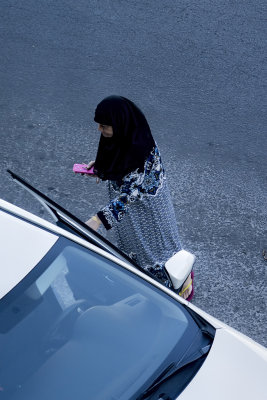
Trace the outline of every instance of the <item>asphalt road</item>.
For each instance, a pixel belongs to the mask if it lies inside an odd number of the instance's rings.
[[[223,0],[170,0],[162,1],[135,0],[1,0],[0,47],[0,78],[1,82],[0,103],[1,118],[0,129],[0,197],[45,217],[44,212],[35,200],[9,179],[5,168],[12,169],[83,220],[87,219],[105,203],[105,184],[96,185],[94,181],[71,174],[73,163],[94,159],[99,137],[93,119],[95,106],[106,95],[119,94],[130,98],[138,104],[146,115],[159,146],[165,163],[183,245],[197,255],[194,304],[267,346],[266,327],[266,263],[262,252],[267,251],[266,158],[267,149],[266,76],[266,2],[250,0],[237,1]]]

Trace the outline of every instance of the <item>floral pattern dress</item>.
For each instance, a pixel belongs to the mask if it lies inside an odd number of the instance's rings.
[[[181,246],[175,214],[163,167],[159,150],[157,146],[155,146],[144,163],[144,172],[137,170],[126,175],[120,182],[112,181],[108,181],[108,187],[110,203],[100,210],[97,214],[107,230],[113,228],[115,234],[118,247],[138,263],[144,270],[148,270],[168,287],[172,286],[164,267],[167,260],[175,253],[181,249]]]

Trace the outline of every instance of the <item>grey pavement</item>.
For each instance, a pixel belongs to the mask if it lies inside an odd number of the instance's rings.
[[[194,304],[266,346],[266,265],[262,252],[267,249],[266,160],[267,149],[266,76],[266,2],[250,0],[237,1],[223,0],[150,0],[23,0],[1,0],[0,9],[0,109],[1,113],[0,134],[0,197],[42,216],[46,216],[37,202],[9,179],[5,168],[12,169],[84,221],[106,203],[105,185],[72,174],[72,163],[94,159],[99,137],[93,119],[95,105],[108,94],[118,94],[128,97],[137,103],[145,113],[161,150],[167,172],[183,246],[197,255]]]

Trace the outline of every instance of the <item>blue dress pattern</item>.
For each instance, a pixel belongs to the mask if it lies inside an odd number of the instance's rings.
[[[157,146],[155,146],[145,161],[143,173],[137,170],[126,175],[121,182],[108,181],[108,188],[110,203],[97,213],[106,229],[114,228],[115,234],[118,247],[132,258],[144,269],[149,271],[168,287],[172,286],[165,271],[164,266],[167,260],[175,253],[181,249],[175,214],[164,171],[159,150]]]

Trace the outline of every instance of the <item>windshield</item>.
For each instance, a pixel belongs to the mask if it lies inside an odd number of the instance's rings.
[[[34,399],[43,400],[74,399],[85,400],[129,399],[144,389],[167,365],[188,355],[188,349],[195,350],[191,345],[199,335],[200,330],[184,307],[156,288],[135,275],[107,259],[87,249],[64,238],[60,238],[44,258],[13,291],[4,297],[0,303],[0,399],[25,400]]]

